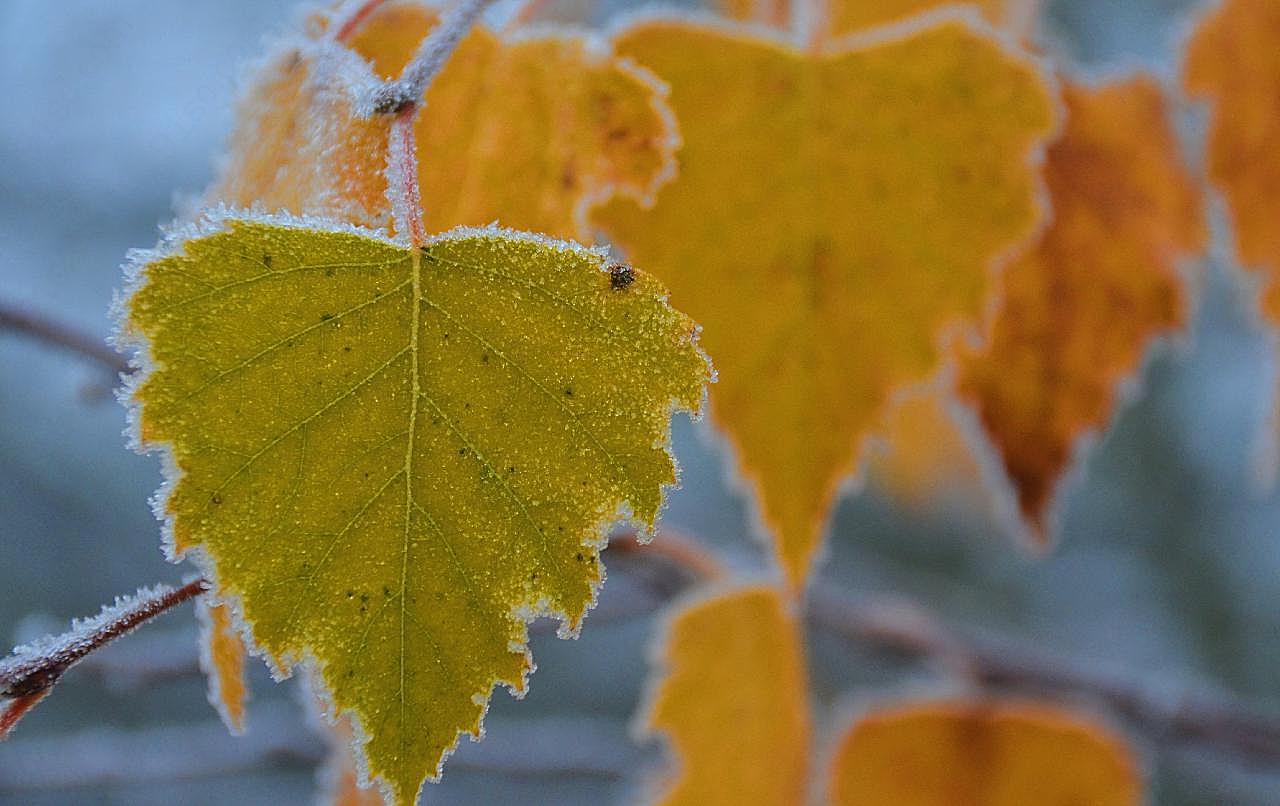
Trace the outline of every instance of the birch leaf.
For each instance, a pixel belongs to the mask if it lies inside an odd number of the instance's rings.
[[[1204,16],[1188,42],[1183,78],[1188,91],[1212,103],[1206,150],[1207,171],[1211,180],[1221,189],[1231,213],[1236,252],[1241,262],[1262,276],[1263,312],[1275,325],[1280,322],[1280,218],[1280,12],[1280,5],[1272,0],[1223,0]]]
[[[890,803],[896,806],[1006,806],[1088,804],[1092,806],[1137,806],[1142,798],[1136,763],[1126,744],[1107,729],[1079,715],[1051,707],[1014,702],[966,702],[908,703],[870,712],[854,722],[839,741],[828,776],[829,802],[835,806]]]
[[[200,627],[200,666],[208,681],[208,698],[232,734],[238,735],[244,732],[246,725],[246,706],[248,691],[245,676],[247,649],[237,630],[229,607],[221,603],[211,603],[207,596],[196,598],[195,608]]]
[[[667,81],[683,137],[677,180],[661,189],[652,208],[621,199],[599,209],[595,218],[629,257],[655,273],[671,287],[674,301],[705,325],[704,343],[718,365],[719,381],[711,399],[713,416],[735,444],[743,473],[755,484],[780,562],[793,585],[803,581],[839,483],[853,468],[859,447],[898,388],[926,379],[943,363],[945,333],[978,318],[992,286],[992,263],[1033,232],[1039,213],[1034,155],[1053,127],[1054,107],[1047,81],[1033,65],[958,18],[941,17],[917,28],[885,29],[882,36],[813,52],[747,33],[676,20],[642,22],[618,33],[614,46]]]
[[[1021,34],[1028,34],[1037,11],[1038,0],[972,0],[960,4],[944,0],[826,0],[824,26],[827,37],[837,37],[883,24],[900,23],[916,14],[944,6],[971,6],[993,25]],[[788,29],[796,12],[795,4],[789,0],[718,0],[718,6],[722,13],[734,19]]]
[[[175,557],[196,549],[221,596],[236,600],[256,644],[281,675],[304,660],[313,663],[335,709],[356,721],[370,773],[398,803],[411,803],[424,779],[435,776],[461,731],[478,737],[487,698],[499,682],[522,694],[530,668],[525,621],[536,614],[558,615],[567,634],[577,630],[603,575],[597,555],[607,526],[622,515],[650,527],[675,469],[668,448],[670,411],[697,408],[709,370],[689,320],[667,306],[659,283],[637,271],[609,264],[602,252],[509,231],[458,229],[413,250],[374,234],[318,228],[318,222],[225,214],[136,261],[136,289],[125,304],[122,336],[144,342],[149,371],[134,391],[140,443],[168,449],[175,474],[164,501]]]
[[[805,668],[799,630],[779,591],[764,585],[730,590],[685,605],[676,612],[660,645],[660,676],[647,713],[642,718],[643,729],[668,736],[677,770],[663,786],[662,804],[787,806],[804,802],[810,733]]]
[[[673,170],[674,124],[661,98],[662,86],[647,73],[574,35],[549,35],[504,39],[481,26],[467,36],[432,82],[415,125],[421,194],[428,231],[440,232],[459,225],[483,226],[493,222],[590,243],[586,214],[589,207],[617,194],[646,201]],[[436,13],[417,4],[389,3],[374,12],[349,41],[354,53],[339,52],[319,35],[284,50],[261,71],[241,105],[228,163],[209,196],[212,201],[325,216],[372,227],[385,227],[390,220],[385,175],[389,120],[357,118],[343,80],[352,73],[396,77],[436,19]]]
[[[972,402],[1011,479],[1024,522],[1038,545],[1049,541],[1053,498],[1082,438],[1105,426],[1116,407],[1122,383],[1133,376],[1154,340],[1186,325],[1190,303],[1176,262],[1203,249],[1206,237],[1198,188],[1180,160],[1161,91],[1151,78],[1137,77],[1094,88],[1068,84],[1063,88],[1068,115],[1065,133],[1050,147],[1045,169],[1055,218],[1033,250],[1004,270],[1005,291],[988,346],[963,358],[958,380],[961,395]]]

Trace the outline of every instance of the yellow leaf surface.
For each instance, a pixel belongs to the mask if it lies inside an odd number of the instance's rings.
[[[196,598],[195,610],[201,626],[200,637],[200,665],[207,678],[209,700],[233,734],[241,734],[245,731],[248,691],[245,679],[246,648],[235,626],[230,610],[225,604],[211,604],[206,596]]]
[[[597,555],[605,527],[623,512],[650,526],[675,469],[667,447],[670,411],[698,407],[709,369],[694,341],[692,322],[665,305],[664,290],[652,277],[609,263],[601,252],[502,230],[454,230],[415,250],[370,233],[322,230],[285,218],[241,218],[230,212],[135,262],[137,288],[127,302],[121,336],[144,344],[152,368],[134,390],[140,443],[168,449],[177,475],[165,501],[175,556],[197,548],[221,595],[237,600],[255,641],[279,672],[312,658],[335,709],[358,720],[370,771],[399,802],[410,802],[463,730],[477,735],[487,698],[497,682],[522,693],[530,669],[524,620],[537,613],[557,614],[576,631],[602,577]]]
[[[855,721],[839,741],[828,774],[829,799],[836,806],[1037,806],[1136,806],[1140,803],[1141,787],[1136,764],[1124,742],[1109,730],[1077,714],[1048,706],[1020,703],[969,702],[911,703],[873,711]]]
[[[618,33],[615,47],[667,80],[685,144],[678,154],[679,178],[662,189],[651,208],[623,199],[600,208],[594,218],[631,259],[658,275],[672,289],[673,301],[705,326],[703,342],[718,365],[719,381],[711,397],[713,416],[737,447],[740,468],[755,483],[780,562],[793,584],[803,580],[840,480],[852,470],[857,449],[897,388],[925,379],[941,364],[946,332],[979,316],[992,285],[992,262],[1033,231],[1039,212],[1033,155],[1053,128],[1054,104],[1040,72],[960,19],[941,19],[917,30],[895,30],[856,46],[808,53],[781,42],[681,21],[647,21]]]
[[[1209,178],[1222,190],[1231,213],[1236,250],[1240,260],[1261,274],[1263,288],[1262,311],[1275,323],[1280,323],[1280,205],[1280,4],[1270,0],[1222,0],[1199,24],[1187,45],[1184,80],[1188,92],[1211,101],[1212,107],[1206,149]]]
[[[421,195],[427,229],[438,232],[460,225],[501,224],[590,243],[587,208],[616,194],[644,200],[670,175],[676,135],[656,80],[577,36],[543,36],[505,40],[479,26],[462,42],[430,86],[415,126]],[[317,40],[284,52],[262,71],[242,104],[228,162],[209,197],[229,204],[328,216],[374,228],[389,225],[385,175],[389,119],[356,119],[332,52],[333,44]],[[381,7],[355,33],[349,45],[383,77],[397,76],[435,20],[435,13],[417,4],[394,3]]]
[[[944,6],[961,5],[945,0],[826,0],[822,5],[827,36],[836,37],[883,24],[902,22],[915,14]],[[717,0],[720,11],[731,18],[781,28],[789,28],[794,22],[795,4],[787,0]],[[992,24],[1020,33],[1027,33],[1036,12],[1037,0],[976,0],[962,5],[975,8]]]
[[[805,665],[799,630],[779,591],[765,585],[728,590],[678,608],[660,643],[658,680],[641,723],[646,731],[668,737],[675,767],[674,775],[664,783],[661,804],[789,806],[803,802],[807,783],[810,727]]]
[[[1081,438],[1106,425],[1115,408],[1121,384],[1136,371],[1153,340],[1188,322],[1188,299],[1176,261],[1202,249],[1206,238],[1197,186],[1180,161],[1160,88],[1149,78],[1137,77],[1093,88],[1069,84],[1063,87],[1068,116],[1064,135],[1049,148],[1045,171],[1055,217],[1035,248],[1004,270],[1004,297],[987,347],[964,356],[957,383],[962,395],[972,402],[1012,481],[1022,515],[1037,542],[1045,543],[1052,498]]]

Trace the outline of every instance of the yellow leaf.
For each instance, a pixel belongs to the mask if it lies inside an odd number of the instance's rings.
[[[1115,407],[1122,383],[1135,372],[1154,339],[1186,324],[1189,304],[1176,260],[1202,250],[1206,237],[1197,185],[1180,162],[1160,88],[1149,78],[1137,77],[1094,88],[1067,84],[1063,89],[1068,114],[1065,132],[1049,149],[1045,170],[1054,212],[1053,221],[1032,252],[1004,270],[1004,295],[989,345],[964,357],[958,379],[960,393],[973,402],[1013,484],[1021,512],[1037,543],[1046,543],[1052,499],[1082,437],[1106,425]]]
[[[902,22],[915,14],[941,7],[960,5],[946,0],[824,0],[821,23],[829,37],[837,37],[882,24]],[[719,9],[730,18],[784,28],[792,27],[797,9],[790,0],[718,0]],[[1022,34],[1029,33],[1039,0],[972,0],[961,5],[975,7],[991,24]]]
[[[1272,0],[1222,0],[1198,25],[1187,46],[1184,81],[1188,91],[1213,103],[1206,148],[1209,178],[1222,190],[1231,213],[1236,250],[1240,260],[1261,274],[1263,290],[1262,309],[1271,322],[1280,324],[1280,197],[1280,5]]]
[[[1124,742],[1103,726],[1074,713],[1047,706],[1012,702],[944,702],[908,704],[875,710],[855,721],[839,741],[827,778],[831,803],[837,806],[870,806],[875,803],[896,806],[1031,806],[1055,804],[1088,804],[1092,806],[1138,806],[1141,795],[1137,766]]]
[[[289,218],[243,218],[229,212],[136,262],[137,288],[126,303],[123,338],[144,341],[151,369],[134,391],[141,444],[169,449],[175,477],[165,500],[175,556],[197,548],[221,595],[238,600],[253,639],[280,673],[312,659],[336,709],[358,720],[370,771],[399,802],[410,802],[463,731],[478,735],[487,697],[498,682],[521,694],[530,668],[524,620],[536,614],[558,614],[569,632],[576,631],[602,577],[597,555],[605,527],[623,513],[650,527],[675,469],[667,447],[670,411],[697,408],[709,370],[689,320],[667,306],[658,282],[576,245],[500,230],[456,229],[415,250],[371,233],[322,230]]]
[[[228,606],[220,603],[212,604],[206,596],[197,597],[195,608],[201,626],[200,643],[200,665],[208,680],[209,700],[233,734],[241,734],[245,730],[247,690],[245,678],[246,647],[236,629]]]
[[[1032,232],[1039,214],[1032,157],[1053,127],[1054,107],[1045,79],[1033,66],[960,20],[943,18],[917,30],[894,30],[855,46],[806,53],[782,42],[680,21],[646,21],[618,34],[615,47],[667,80],[685,143],[677,156],[680,178],[662,189],[651,209],[626,200],[603,206],[594,217],[631,259],[660,276],[672,290],[673,301],[705,325],[704,343],[718,365],[719,382],[711,398],[713,415],[737,447],[740,465],[759,491],[765,521],[775,535],[777,556],[793,584],[804,578],[839,481],[853,469],[856,451],[896,390],[927,378],[941,363],[946,332],[979,316],[990,291],[993,262]]]
[[[593,240],[585,218],[588,208],[618,194],[645,201],[673,170],[674,124],[661,100],[661,86],[649,75],[576,36],[544,36],[504,40],[480,26],[467,36],[429,87],[415,129],[424,217],[429,231],[494,222],[586,242]],[[228,163],[209,198],[237,205],[328,216],[377,228],[389,225],[385,172],[389,119],[355,119],[333,44],[317,39],[281,54],[262,71],[242,105]],[[435,12],[415,4],[392,3],[379,9],[356,32],[349,45],[382,76],[396,76],[435,20]],[[369,72],[368,65],[345,65],[346,72]]]
[[[677,771],[664,785],[663,804],[788,806],[803,802],[806,785],[810,730],[802,643],[795,620],[778,590],[765,585],[725,591],[678,609],[662,641],[658,663],[662,673],[642,721],[645,730],[668,736]]]

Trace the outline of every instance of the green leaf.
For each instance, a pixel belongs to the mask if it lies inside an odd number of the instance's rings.
[[[661,285],[646,274],[610,264],[602,252],[500,229],[457,229],[416,250],[380,236],[307,220],[219,213],[156,253],[135,257],[136,289],[125,303],[122,338],[143,343],[151,369],[134,390],[140,444],[168,448],[175,472],[164,502],[175,557],[197,548],[221,595],[237,602],[259,648],[280,674],[312,659],[336,709],[353,715],[371,773],[398,802],[409,802],[465,731],[478,737],[488,696],[497,682],[523,694],[530,669],[525,621],[538,613],[559,615],[566,635],[576,631],[604,575],[597,556],[607,526],[623,514],[650,528],[675,470],[668,446],[671,410],[698,408],[710,371],[691,321],[668,306]]]

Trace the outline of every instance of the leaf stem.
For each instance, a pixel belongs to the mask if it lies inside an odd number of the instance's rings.
[[[45,638],[33,644],[17,648],[11,656],[0,662],[0,698],[12,698],[0,713],[1,739],[17,720],[51,689],[66,671],[95,650],[126,634],[143,623],[208,590],[210,585],[204,578],[198,578],[176,589],[165,586],[139,592],[137,596],[118,600],[114,606],[107,607],[96,617],[73,624],[73,628],[60,636]]]
[[[21,309],[16,306],[0,302],[0,330],[6,330],[28,336],[44,343],[58,347],[96,362],[112,373],[126,374],[132,371],[125,357],[117,353],[100,339],[45,316]]]

